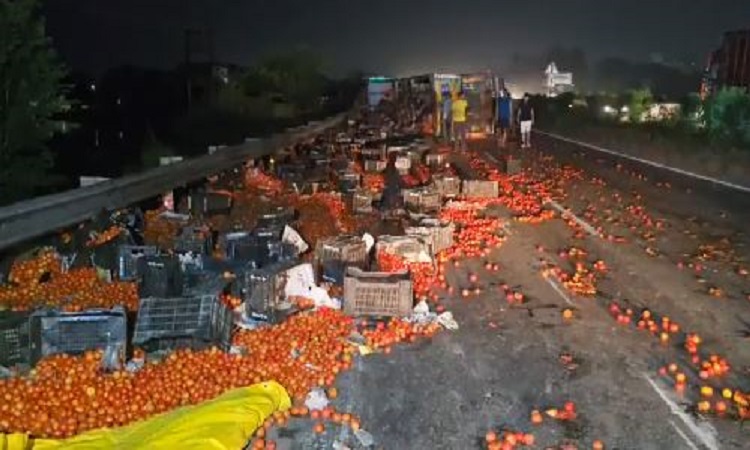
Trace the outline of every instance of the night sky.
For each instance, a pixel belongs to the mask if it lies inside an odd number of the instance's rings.
[[[708,51],[717,46],[724,30],[750,27],[750,3],[745,0],[338,0],[47,0],[45,4],[49,34],[65,61],[75,70],[94,72],[124,64],[164,68],[172,67],[183,59],[183,30],[187,27],[210,27],[214,29],[217,61],[249,65],[260,56],[278,49],[306,46],[320,54],[326,62],[329,72],[338,74],[357,69],[392,75],[404,75],[444,70],[461,72],[485,68],[501,69],[510,64],[514,53],[526,56],[544,53],[553,45],[582,48],[590,60],[608,56],[616,56],[645,61],[652,53],[660,53],[668,60],[703,64]]]

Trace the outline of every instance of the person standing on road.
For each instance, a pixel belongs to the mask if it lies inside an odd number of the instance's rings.
[[[520,124],[520,128],[522,140],[521,148],[530,148],[530,138],[532,126],[535,118],[534,114],[534,110],[530,103],[530,97],[528,93],[526,93],[518,109],[518,121]]]
[[[508,133],[511,126],[512,118],[512,99],[508,90],[506,89],[501,89],[497,98],[497,133],[499,133],[498,140],[501,147],[505,147],[507,142]]]
[[[401,191],[402,187],[402,181],[401,176],[396,166],[396,154],[390,154],[386,166],[383,172],[385,185],[381,203],[381,212],[384,213],[398,209],[401,205],[402,196]]]
[[[463,151],[467,149],[467,142],[468,126],[467,121],[468,103],[464,96],[463,92],[459,92],[457,98],[452,103],[451,114],[453,125],[454,141],[457,149]]]
[[[451,91],[445,91],[442,96],[442,113],[441,117],[442,123],[442,136],[447,143],[451,140],[452,136],[451,130],[452,126],[451,114],[452,106]]]

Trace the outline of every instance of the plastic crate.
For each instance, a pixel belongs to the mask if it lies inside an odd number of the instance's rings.
[[[195,254],[204,254],[209,255],[212,253],[214,245],[212,232],[208,227],[192,226],[188,226],[183,228],[180,234],[175,241],[175,251],[182,253],[187,252],[191,252]]]
[[[425,160],[427,165],[433,168],[439,168],[444,166],[448,161],[448,153],[430,153],[432,154],[427,154]]]
[[[462,195],[471,198],[497,198],[499,195],[499,186],[497,181],[475,180],[464,180],[462,184]]]
[[[231,196],[225,193],[201,191],[194,191],[189,194],[187,198],[187,206],[190,213],[197,216],[219,214],[228,214],[232,206],[233,200]]]
[[[453,176],[433,176],[433,187],[443,198],[450,198],[459,196],[461,192],[461,182],[460,178]]]
[[[315,251],[315,259],[319,261],[336,260],[364,267],[367,260],[367,251],[366,244],[360,236],[347,235],[339,236],[320,239],[317,243]]]
[[[419,227],[408,227],[404,230],[407,236],[413,236],[422,238],[428,245],[432,254],[436,255],[440,252],[453,246],[453,239],[456,226],[452,223],[443,224],[436,219],[429,219],[421,222]]]
[[[338,176],[338,187],[340,191],[344,192],[358,189],[360,186],[361,178],[359,174],[355,173],[340,173]]]
[[[19,364],[28,364],[30,361],[29,348],[29,313],[22,312],[2,311],[0,314],[0,366],[10,367]]]
[[[277,175],[281,180],[295,179],[299,177],[303,177],[306,170],[305,165],[300,163],[291,163],[289,164],[279,164],[277,168]]]
[[[378,160],[364,160],[364,170],[367,172],[381,172],[385,170],[387,163],[386,161]]]
[[[162,298],[153,297],[141,299],[133,336],[133,344],[152,350],[164,350],[185,347],[199,349],[215,345],[226,351],[231,345],[231,335],[233,327],[233,312],[215,295],[200,295],[202,296]]]
[[[248,271],[244,275],[243,289],[245,293],[243,297],[246,315],[261,315],[271,322],[278,322],[284,313],[278,308],[285,303],[285,293],[287,278],[287,271],[301,264],[298,260],[280,262],[260,269]]]
[[[380,147],[378,148],[363,148],[361,151],[363,158],[375,160],[384,160],[386,157],[386,151],[385,147]]]
[[[292,223],[295,218],[295,210],[292,208],[288,208],[279,206],[275,208],[267,213],[261,215],[258,219],[256,226],[258,228],[281,228]]]
[[[326,280],[334,283],[341,284],[344,282],[344,278],[347,267],[353,266],[363,269],[367,268],[369,259],[366,244],[360,236],[339,236],[319,240],[315,250],[314,265],[316,273]]]
[[[55,354],[64,353],[77,355],[89,350],[103,350],[105,354],[105,360],[113,362],[108,367],[120,366],[124,361],[126,356],[127,336],[127,316],[124,308],[116,307],[110,310],[89,310],[81,312],[62,312],[55,310],[39,310],[32,314],[29,321],[30,339],[30,352],[31,362],[35,363],[43,357]]]
[[[426,189],[415,189],[413,190],[408,190],[404,192],[404,202],[406,209],[415,212],[423,213],[430,212],[437,212],[442,205],[440,192]]]
[[[414,262],[418,262],[420,255],[424,254],[431,255],[431,249],[429,244],[423,237],[411,235],[409,236],[394,236],[384,235],[379,237],[375,247],[377,254],[383,252],[400,256],[407,261]]]
[[[282,242],[274,231],[273,236],[263,237],[256,234],[244,233],[231,233],[225,236],[225,252],[227,259],[240,262],[253,262],[255,267],[263,267],[280,261],[292,259],[296,256],[296,248],[291,244]]]
[[[139,286],[139,295],[142,297],[169,297],[182,295],[184,287],[184,281],[181,263],[177,255],[160,255],[158,256],[148,256],[140,258],[138,262]]]
[[[139,246],[121,245],[118,249],[117,278],[120,280],[127,281],[138,279],[138,262],[142,257],[151,256],[155,256],[159,253],[157,247],[153,246]]]
[[[346,314],[356,316],[366,315],[371,316],[406,316],[411,313],[413,306],[413,288],[411,279],[407,271],[395,273],[377,272],[365,272],[357,268],[351,267],[347,269],[344,284],[344,302],[343,309]]]
[[[363,191],[356,191],[349,196],[351,211],[354,213],[371,213],[373,209],[372,205],[373,201],[373,196],[369,192]]]
[[[395,166],[400,175],[404,175],[408,174],[411,169],[412,165],[412,160],[407,156],[398,156],[395,162]]]

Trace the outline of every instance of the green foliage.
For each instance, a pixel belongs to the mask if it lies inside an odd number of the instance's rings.
[[[141,163],[143,168],[149,168],[158,167],[160,164],[160,157],[173,156],[177,155],[173,148],[165,144],[157,139],[152,130],[149,130],[147,134],[146,139],[141,152]]]
[[[739,144],[750,147],[750,94],[744,89],[732,87],[719,90],[715,95],[706,101],[704,118],[706,129],[712,139]]]
[[[643,88],[641,89],[635,89],[629,92],[628,101],[628,113],[631,122],[636,123],[642,122],[644,114],[653,103],[654,101],[650,88]]]
[[[256,66],[250,69],[244,80],[245,91],[247,95],[252,96],[271,95],[281,102],[291,103],[298,109],[302,111],[308,111],[316,107],[325,87],[326,79],[322,72],[322,65],[320,59],[310,52],[305,50],[298,50],[268,57]]]
[[[46,37],[43,19],[38,15],[38,0],[0,0],[0,202],[6,202],[32,195],[37,187],[44,184],[47,171],[54,161],[44,145],[61,127],[54,117],[70,108],[70,103],[65,99],[62,81],[66,73]]]

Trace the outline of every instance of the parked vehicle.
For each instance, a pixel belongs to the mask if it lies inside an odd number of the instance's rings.
[[[468,119],[470,137],[472,136],[492,134],[494,132],[495,116],[495,108],[494,103],[501,84],[496,76],[490,72],[484,72],[480,73],[461,75],[461,88],[469,105],[467,121]]]

